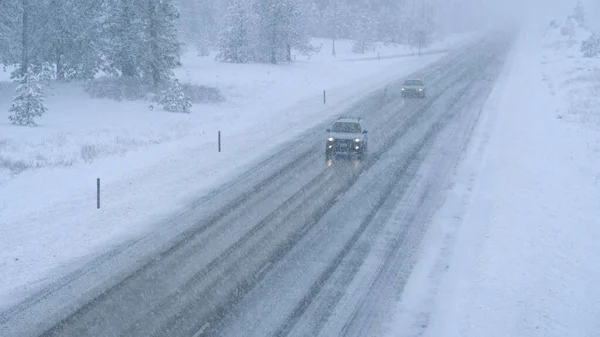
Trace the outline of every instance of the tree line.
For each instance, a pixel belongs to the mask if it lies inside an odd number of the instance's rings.
[[[434,0],[232,0],[228,1],[212,0],[181,0],[180,5],[182,9],[182,35],[185,40],[194,43],[200,54],[206,54],[211,49],[219,49],[218,58],[225,61],[238,62],[269,62],[274,63],[291,60],[289,51],[293,48],[302,53],[309,53],[315,50],[309,43],[309,37],[319,37],[331,39],[331,54],[336,55],[335,42],[339,39],[349,39],[353,41],[353,52],[366,53],[378,42],[411,45],[428,44],[439,30],[444,8],[450,8],[448,1]],[[452,3],[463,0],[451,0]]]
[[[170,69],[178,64],[181,47],[177,31],[178,10],[173,1],[167,0],[5,0],[0,3],[0,61],[5,65],[18,65],[13,77],[23,76],[30,68],[39,73],[49,66],[57,79],[90,79],[100,72],[114,75],[140,77],[156,84],[168,78]]]
[[[118,0],[2,0],[0,4],[0,63],[7,65],[20,65],[16,75],[23,74],[29,66],[39,68],[44,64],[51,65],[57,79],[88,79],[100,72],[117,75],[143,78],[156,84],[168,77],[168,69],[177,65],[183,41],[195,46],[200,54],[207,55],[210,50],[217,49],[219,59],[235,62],[273,62],[290,61],[290,49],[296,49],[302,52],[311,52],[309,37],[331,38],[332,52],[335,56],[335,40],[340,39],[352,39],[355,52],[367,52],[375,42],[413,44],[429,42],[441,27],[440,23],[447,14],[443,10],[460,5],[461,0],[443,1],[437,0]]]
[[[21,97],[20,109],[28,107],[27,99],[43,99],[39,83],[40,77],[61,80],[90,80],[101,74],[119,78],[133,78],[156,88],[165,88],[165,84],[176,97],[183,97],[176,89],[181,87],[175,81],[172,69],[180,64],[180,56],[185,45],[194,45],[200,55],[208,55],[211,50],[217,50],[216,58],[222,61],[240,63],[255,62],[276,63],[293,61],[292,51],[308,54],[317,51],[310,41],[311,36],[331,39],[331,54],[336,55],[336,41],[340,39],[352,39],[354,52],[365,53],[377,42],[412,45],[429,43],[435,36],[448,28],[449,11],[470,0],[136,0],[1,0],[0,5],[0,64],[15,67],[11,77],[21,84],[15,99]],[[189,102],[178,104],[188,111]]]

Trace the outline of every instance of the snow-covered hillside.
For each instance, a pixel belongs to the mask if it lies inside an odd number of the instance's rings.
[[[390,324],[390,336],[570,336],[585,337],[598,336],[600,329],[600,207],[600,59],[583,58],[579,49],[581,41],[590,34],[577,25],[573,36],[561,34],[566,20],[551,28],[545,25],[541,36],[538,26],[525,30],[515,46],[504,73],[489,101],[471,145],[456,173],[454,185],[449,189],[446,202],[434,219],[422,252],[422,259],[404,290],[402,301]]]
[[[144,101],[116,101],[105,99],[91,99],[80,83],[52,84],[46,91],[48,113],[39,120],[36,128],[17,127],[8,123],[8,111],[14,90],[6,72],[0,72],[4,82],[0,82],[0,224],[0,274],[0,307],[7,307],[75,266],[88,260],[96,254],[165,223],[161,220],[185,209],[191,201],[267,154],[281,143],[339,113],[371,91],[427,65],[441,57],[447,48],[458,46],[473,37],[457,35],[436,43],[426,50],[429,55],[413,58],[411,50],[400,47],[383,47],[376,53],[358,56],[350,52],[349,41],[338,41],[337,60],[331,56],[329,41],[314,40],[315,44],[324,43],[321,52],[309,58],[298,56],[295,63],[280,65],[218,63],[213,57],[199,57],[192,53],[185,55],[182,67],[175,72],[182,82],[217,88],[225,99],[218,103],[196,104],[190,114],[169,113],[158,109],[150,110]],[[100,210],[96,210],[96,178],[101,178],[102,197]],[[222,153],[217,153],[217,130],[222,132]],[[323,105],[323,89],[327,100]]]

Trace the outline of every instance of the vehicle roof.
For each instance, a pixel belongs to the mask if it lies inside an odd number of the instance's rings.
[[[410,82],[415,82],[424,83],[424,81],[420,79],[407,79],[403,82],[405,83]]]
[[[346,122],[361,123],[361,118],[359,117],[341,117],[336,120],[333,122]]]

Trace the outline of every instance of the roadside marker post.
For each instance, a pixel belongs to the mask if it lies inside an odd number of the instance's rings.
[[[100,209],[100,178],[97,178],[97,209]]]

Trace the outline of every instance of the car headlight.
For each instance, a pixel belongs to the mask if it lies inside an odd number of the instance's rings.
[[[404,87],[400,89],[403,91],[406,89]]]
[[[424,89],[420,88],[417,90],[421,91]]]
[[[327,141],[331,142],[335,139],[331,137],[327,139],[329,140]]]
[[[359,140],[361,139],[357,138],[353,140],[357,143],[361,141]]]

